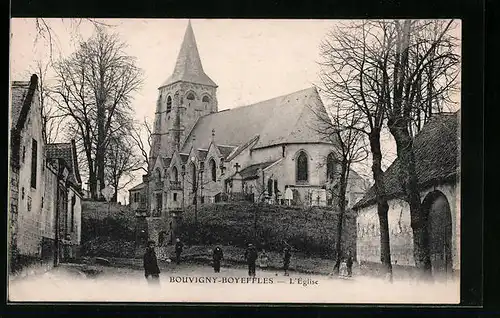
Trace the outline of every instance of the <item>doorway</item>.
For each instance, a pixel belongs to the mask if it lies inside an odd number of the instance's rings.
[[[429,250],[431,261],[432,275],[436,278],[446,278],[451,276],[452,272],[452,222],[450,205],[445,195],[440,191],[435,190],[429,193],[424,199],[422,206],[427,217]]]

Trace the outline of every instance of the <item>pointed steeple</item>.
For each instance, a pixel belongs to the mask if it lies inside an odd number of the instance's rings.
[[[191,21],[189,20],[180,50],[178,55],[176,64],[172,75],[161,85],[162,87],[179,81],[182,81],[199,84],[217,87],[217,86],[204,72],[198,50],[193,30],[191,25]]]

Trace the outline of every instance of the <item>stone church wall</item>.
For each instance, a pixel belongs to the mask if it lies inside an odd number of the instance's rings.
[[[391,257],[394,264],[411,266],[415,265],[413,254],[413,235],[410,223],[410,215],[408,203],[401,199],[388,200],[389,208],[388,215],[390,239]],[[367,262],[380,263],[380,254],[379,223],[376,204],[358,210],[357,225],[357,258],[358,262]],[[426,196],[430,191],[439,190],[444,194],[449,202],[452,221],[452,261],[454,270],[460,270],[460,204],[459,197],[460,193],[458,184],[445,184],[426,189],[420,193],[422,202]]]

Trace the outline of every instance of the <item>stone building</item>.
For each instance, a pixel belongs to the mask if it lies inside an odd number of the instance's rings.
[[[460,112],[436,114],[422,129],[414,139],[414,147],[416,163],[416,169],[422,202],[422,206],[426,214],[431,254],[432,268],[434,275],[460,270],[460,123]],[[388,199],[389,209],[388,213],[391,257],[394,264],[406,266],[414,266],[413,247],[413,236],[410,221],[409,204],[403,200],[403,192],[398,177],[399,164],[397,158],[384,174]],[[378,215],[374,189],[372,187],[359,202],[355,204],[354,209],[357,213],[357,257],[359,262],[380,263],[380,236]]]
[[[72,184],[70,179],[72,167],[77,170],[76,161],[70,162],[64,157],[47,157],[46,153],[50,146],[45,144],[42,128],[41,108],[37,89],[38,77],[34,74],[29,82],[13,81],[11,87],[9,178],[9,202],[8,225],[9,258],[10,271],[17,271],[32,265],[52,266],[61,259],[64,243],[57,244],[58,239],[56,228],[58,217],[65,214],[68,209],[67,202],[75,202],[72,206],[74,213],[72,220],[79,227],[78,214],[80,204],[78,199],[73,199],[61,193],[70,193],[78,197],[78,185]],[[69,240],[78,244],[80,233]],[[61,250],[59,254],[56,246],[59,245]]]
[[[81,239],[82,200],[83,196],[82,190],[82,182],[79,172],[75,142],[73,140],[69,143],[55,143],[46,145],[46,157],[48,162],[54,167],[62,163],[68,171],[68,174],[65,183],[59,187],[61,203],[62,204],[58,218],[61,244],[60,256],[62,260],[74,258],[78,256]],[[56,191],[58,190],[47,186],[45,191]]]
[[[316,88],[310,88],[250,105],[219,111],[217,99],[217,85],[203,70],[192,27],[189,22],[172,75],[160,86],[157,101],[147,184],[149,220],[149,233],[151,238],[156,240],[175,227],[176,218],[185,206],[212,203],[227,200],[247,200],[256,202],[283,203],[285,188],[290,188],[293,194],[293,205],[327,205],[329,201],[326,186],[334,183],[332,179],[338,166],[335,145],[325,140],[314,128],[317,121],[317,111],[326,112]],[[353,172],[351,180],[357,181]]]

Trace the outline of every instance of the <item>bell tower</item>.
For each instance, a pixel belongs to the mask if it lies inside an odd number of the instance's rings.
[[[159,88],[152,139],[152,145],[150,155],[150,164],[155,161],[158,156],[170,158],[175,151],[182,148],[184,142],[189,132],[200,117],[218,111],[216,92],[217,86],[213,80],[204,72],[191,23],[189,20],[173,72]]]

